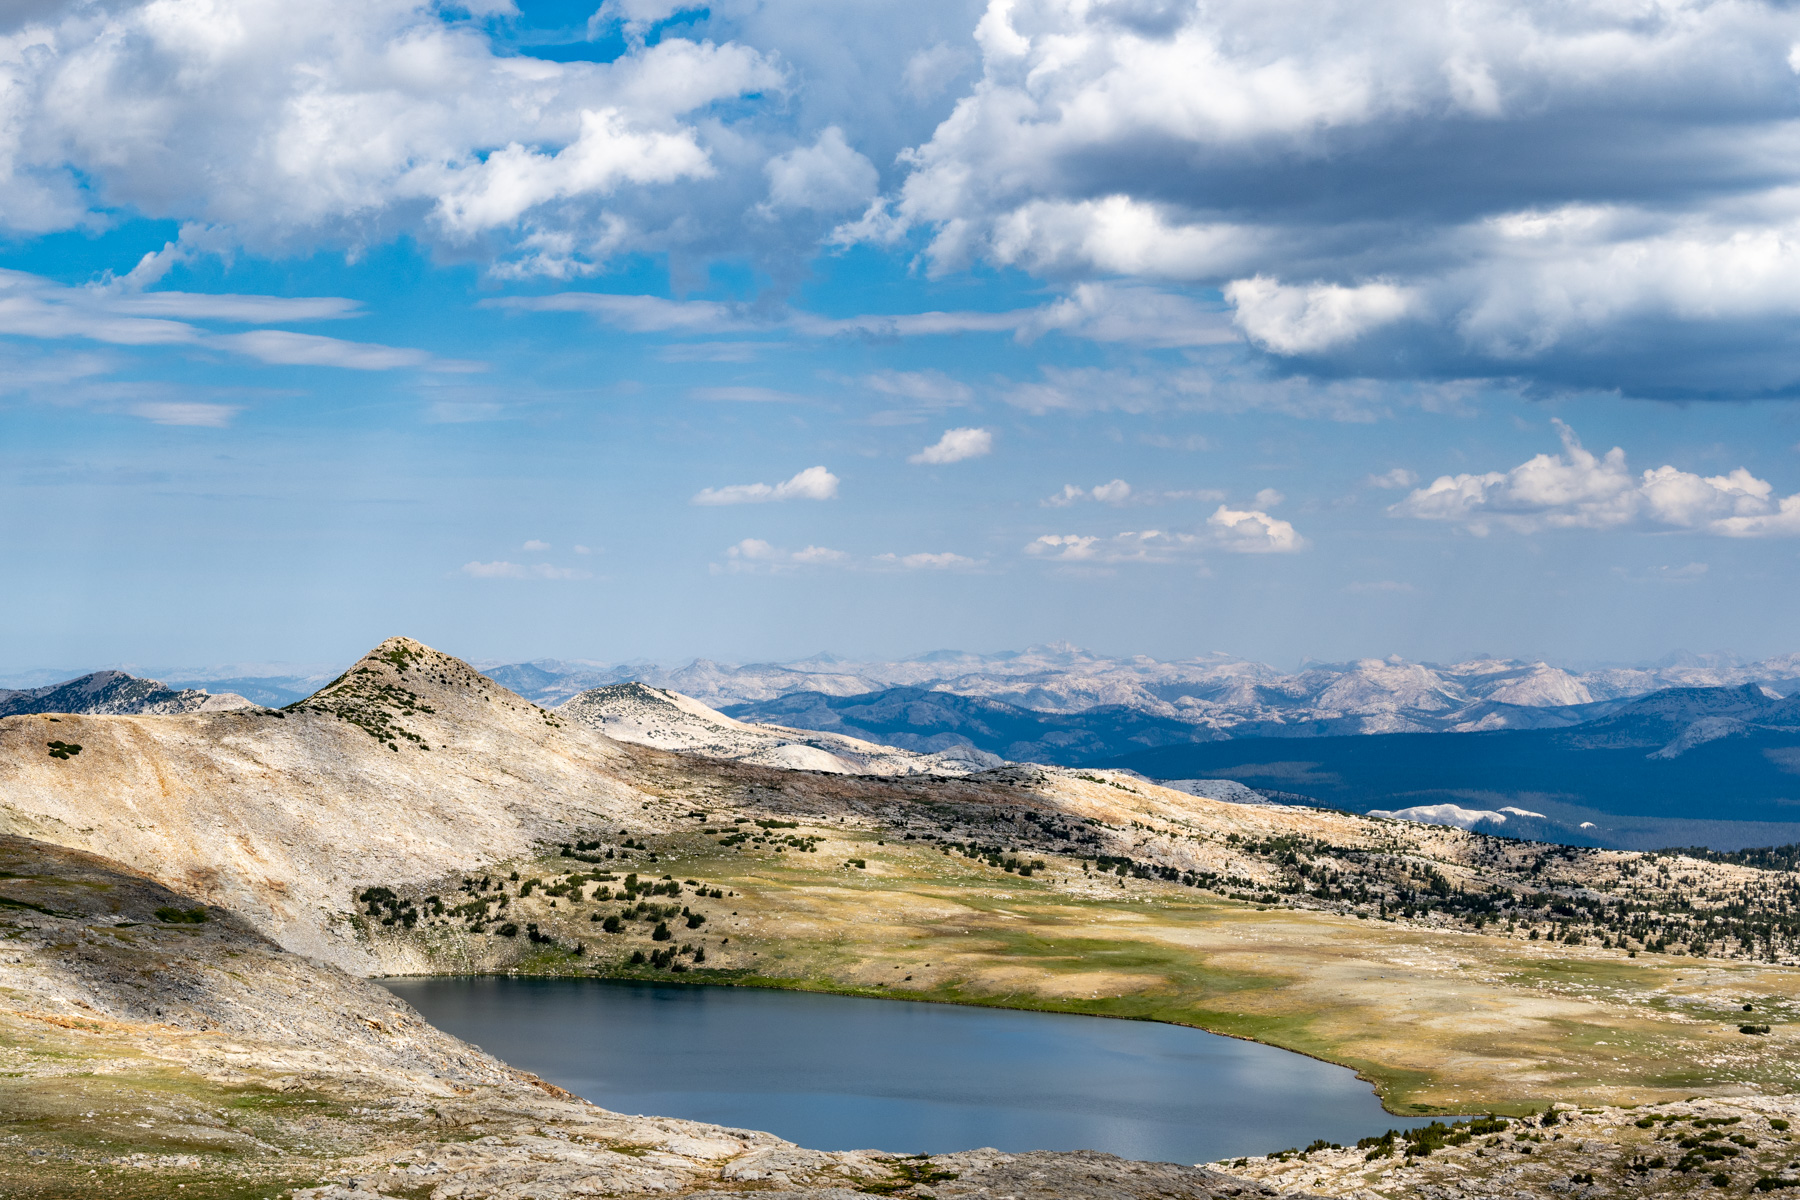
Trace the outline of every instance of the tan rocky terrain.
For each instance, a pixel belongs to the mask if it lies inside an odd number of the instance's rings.
[[[1461,1197],[1512,1200],[1516,1197],[1568,1196],[1597,1200],[1634,1196],[1717,1196],[1783,1192],[1800,1186],[1800,1149],[1793,1132],[1800,1105],[1790,1097],[1670,1103],[1633,1109],[1557,1107],[1532,1119],[1458,1122],[1345,1147],[1319,1145],[1214,1165],[1275,1186],[1357,1198]]]
[[[737,721],[685,695],[633,682],[582,691],[556,707],[555,712],[619,741],[702,756],[780,768],[855,775],[898,776],[928,775],[959,776],[1003,765],[999,757],[964,745],[934,754],[917,753],[834,733],[794,729],[772,724]]]
[[[315,696],[289,709],[153,717],[37,715],[0,719],[0,830],[112,859],[208,909],[208,922],[161,921],[46,940],[58,904],[0,888],[28,907],[1,905],[33,949],[31,978],[94,982],[97,950],[147,943],[152,957],[221,936],[269,938],[261,951],[266,988],[241,992],[196,965],[185,978],[212,1009],[129,1008],[130,991],[46,990],[7,978],[21,1007],[68,1016],[86,1003],[102,1026],[24,1025],[57,1042],[46,1061],[101,1062],[103,1034],[145,1056],[164,1042],[196,1049],[253,1033],[254,1019],[228,1017],[269,1006],[290,1062],[295,1038],[324,1055],[372,1036],[415,1038],[427,1056],[404,1069],[503,1091],[508,1105],[553,1100],[486,1059],[444,1067],[452,1043],[398,1006],[290,1030],[277,998],[302,994],[380,998],[352,975],[491,970],[736,982],[1159,1019],[1255,1038],[1357,1068],[1397,1112],[1534,1112],[1555,1101],[1614,1107],[1789,1095],[1799,1083],[1800,975],[1792,966],[1800,884],[1788,866],[1534,845],[1455,829],[1300,808],[1232,804],[1162,788],[1127,774],[1014,766],[958,777],[874,777],[785,769],[625,745],[521,699],[446,654],[392,638]],[[1331,1194],[1355,1194],[1347,1173],[1318,1185]],[[1414,1195],[1404,1172],[1375,1189]],[[145,998],[161,983],[140,971]]]

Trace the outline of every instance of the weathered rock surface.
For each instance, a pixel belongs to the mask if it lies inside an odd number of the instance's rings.
[[[619,741],[783,769],[880,776],[961,776],[1003,765],[1000,757],[965,745],[937,753],[922,754],[838,734],[739,721],[682,694],[639,683],[623,683],[587,690],[560,704],[555,711]]]

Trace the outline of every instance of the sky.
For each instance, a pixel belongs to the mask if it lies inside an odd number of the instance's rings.
[[[1800,141],[1800,7],[1730,0],[1467,0],[1453,5],[1340,0],[732,0],[686,9],[676,0],[468,0],[10,0],[0,13],[0,667],[344,661],[397,632],[470,658],[783,660],[822,651],[867,658],[1060,641],[1168,659],[1220,650],[1281,665],[1392,654],[1440,662],[1484,654],[1578,663],[1655,659],[1679,648],[1760,656],[1800,650]]]

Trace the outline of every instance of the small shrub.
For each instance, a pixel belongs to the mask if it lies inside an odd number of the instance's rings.
[[[1784,1119],[1778,1118],[1773,1118],[1768,1121],[1771,1128],[1777,1131],[1787,1131],[1790,1127],[1790,1122]]]
[[[178,924],[198,924],[208,921],[208,915],[205,908],[181,909],[170,906],[164,906],[156,909],[154,914],[160,922]]]
[[[500,936],[511,938],[516,936],[519,931],[518,926],[514,923],[508,922],[498,927],[496,933]]]
[[[1767,1035],[1770,1031],[1771,1027],[1766,1024],[1743,1024],[1738,1027],[1740,1033],[1748,1035]]]
[[[617,934],[623,930],[623,924],[617,915],[607,915],[602,923],[602,930],[609,934]],[[595,914],[595,919],[599,919],[599,914]]]
[[[686,923],[686,928],[695,929],[703,925],[706,919],[703,914],[695,913],[690,913],[687,918]]]
[[[647,961],[646,956],[642,950],[634,950],[629,961],[631,965],[642,965]]]
[[[47,742],[49,757],[65,761],[80,753],[82,749],[80,744],[67,743],[57,740]]]
[[[665,922],[659,921],[652,933],[652,939],[659,942],[671,940],[672,934]]]

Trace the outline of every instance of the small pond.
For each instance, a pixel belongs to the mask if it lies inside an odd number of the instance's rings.
[[[1392,1117],[1352,1071],[1264,1045],[1158,1023],[755,989],[506,977],[393,978],[382,982],[439,1027],[608,1109],[767,1130],[811,1148],[941,1153],[990,1145],[1008,1151],[1094,1149],[1132,1158],[1191,1163],[1272,1151],[1322,1138],[1340,1143],[1423,1121]]]

